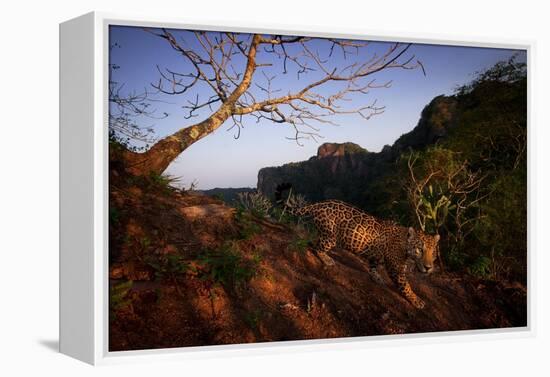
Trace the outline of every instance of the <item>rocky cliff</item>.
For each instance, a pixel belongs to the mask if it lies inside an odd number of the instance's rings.
[[[325,143],[319,147],[317,155],[312,157],[307,161],[287,164],[280,167],[272,167],[260,169],[258,176],[258,190],[272,198],[277,185],[283,182],[292,182],[296,191],[306,195],[308,199],[314,201],[329,198],[343,199],[348,193],[343,184],[350,178],[363,180],[367,178],[373,154],[353,143],[338,144],[334,143]]]
[[[394,168],[395,162],[403,151],[410,149],[418,149],[434,143],[447,135],[448,131],[456,125],[456,101],[455,97],[437,96],[423,110],[417,126],[411,131],[403,135],[391,146],[386,146],[378,153],[370,152],[356,144],[350,142],[344,143],[325,143],[320,146],[316,155],[305,161],[286,164],[278,167],[267,167],[259,170],[257,189],[269,197],[273,197],[276,186],[284,181],[292,183],[296,191],[306,196],[309,201],[317,201],[327,199],[341,199],[360,206],[364,206],[365,198],[368,194],[369,185]]]

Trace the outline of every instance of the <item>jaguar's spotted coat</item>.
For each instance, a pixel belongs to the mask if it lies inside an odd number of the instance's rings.
[[[316,253],[325,264],[330,265],[335,264],[326,253],[337,246],[348,251],[364,256],[368,260],[372,277],[377,282],[384,283],[377,270],[378,266],[383,264],[392,280],[398,287],[402,295],[417,308],[423,308],[425,304],[412,290],[406,276],[407,260],[413,259],[421,272],[430,273],[433,269],[439,235],[432,236],[416,231],[412,228],[403,227],[391,222],[378,219],[350,205],[338,200],[329,200],[297,208],[287,201],[284,206],[293,215],[311,217],[319,234],[319,238],[314,248]],[[281,203],[282,191],[290,187],[282,185],[276,191],[276,199]]]

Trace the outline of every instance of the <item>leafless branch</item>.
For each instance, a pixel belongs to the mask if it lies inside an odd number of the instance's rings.
[[[176,95],[187,94],[191,89],[200,86],[209,88],[213,94],[205,98],[196,95],[182,107],[188,111],[186,118],[196,117],[201,109],[215,105],[224,105],[230,106],[231,130],[235,130],[235,138],[239,137],[244,115],[251,115],[257,122],[267,120],[279,124],[284,123],[292,126],[293,134],[290,138],[300,144],[303,139],[320,139],[319,129],[314,124],[337,124],[330,118],[336,115],[356,115],[365,120],[383,113],[385,109],[374,101],[351,108],[348,104],[373,90],[391,87],[391,81],[379,82],[369,77],[385,69],[413,69],[424,66],[412,55],[404,58],[411,45],[399,43],[392,44],[381,54],[366,52],[371,43],[363,41],[331,39],[321,40],[309,37],[272,35],[257,36],[245,34],[200,31],[179,33],[166,29],[145,29],[146,31],[166,40],[170,46],[184,58],[190,69],[181,73],[171,68],[158,68],[159,80],[150,85],[163,94]],[[301,89],[281,95],[281,88],[277,86],[279,76],[291,72],[295,72],[299,81],[305,82]],[[252,74],[256,75],[252,86],[248,86],[231,104],[229,100],[243,82],[248,63],[252,64]],[[341,67],[332,67],[331,62],[338,51],[350,63]],[[250,63],[248,55],[252,45],[264,46]],[[318,49],[319,43],[324,43],[328,46],[322,53]],[[314,73],[316,78],[306,81],[305,76]]]

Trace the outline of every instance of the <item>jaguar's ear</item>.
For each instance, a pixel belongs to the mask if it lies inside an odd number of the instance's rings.
[[[435,242],[437,243],[440,239],[440,235],[438,234],[437,233],[434,237]]]
[[[409,227],[408,230],[408,236],[409,240],[410,240],[415,237],[416,233],[413,227]]]

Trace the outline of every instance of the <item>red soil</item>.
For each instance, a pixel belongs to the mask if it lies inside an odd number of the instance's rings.
[[[526,289],[522,286],[481,280],[471,277],[439,272],[426,276],[410,269],[409,276],[412,287],[426,303],[426,309],[417,310],[401,297],[386,275],[387,286],[378,285],[369,277],[365,261],[344,251],[332,252],[335,266],[327,268],[308,250],[300,250],[295,241],[301,236],[294,228],[250,217],[247,224],[255,227],[255,233],[246,237],[238,236],[243,226],[235,217],[234,210],[213,198],[140,185],[117,185],[117,179],[112,179],[111,194],[111,286],[116,287],[130,279],[134,282],[111,306],[109,341],[111,351],[224,344],[411,333],[526,326]],[[229,238],[244,262],[256,261],[253,277],[239,284],[217,283],[206,275],[199,256],[204,250],[220,248]],[[148,261],[167,261],[171,256],[187,266],[185,270],[160,274]]]

